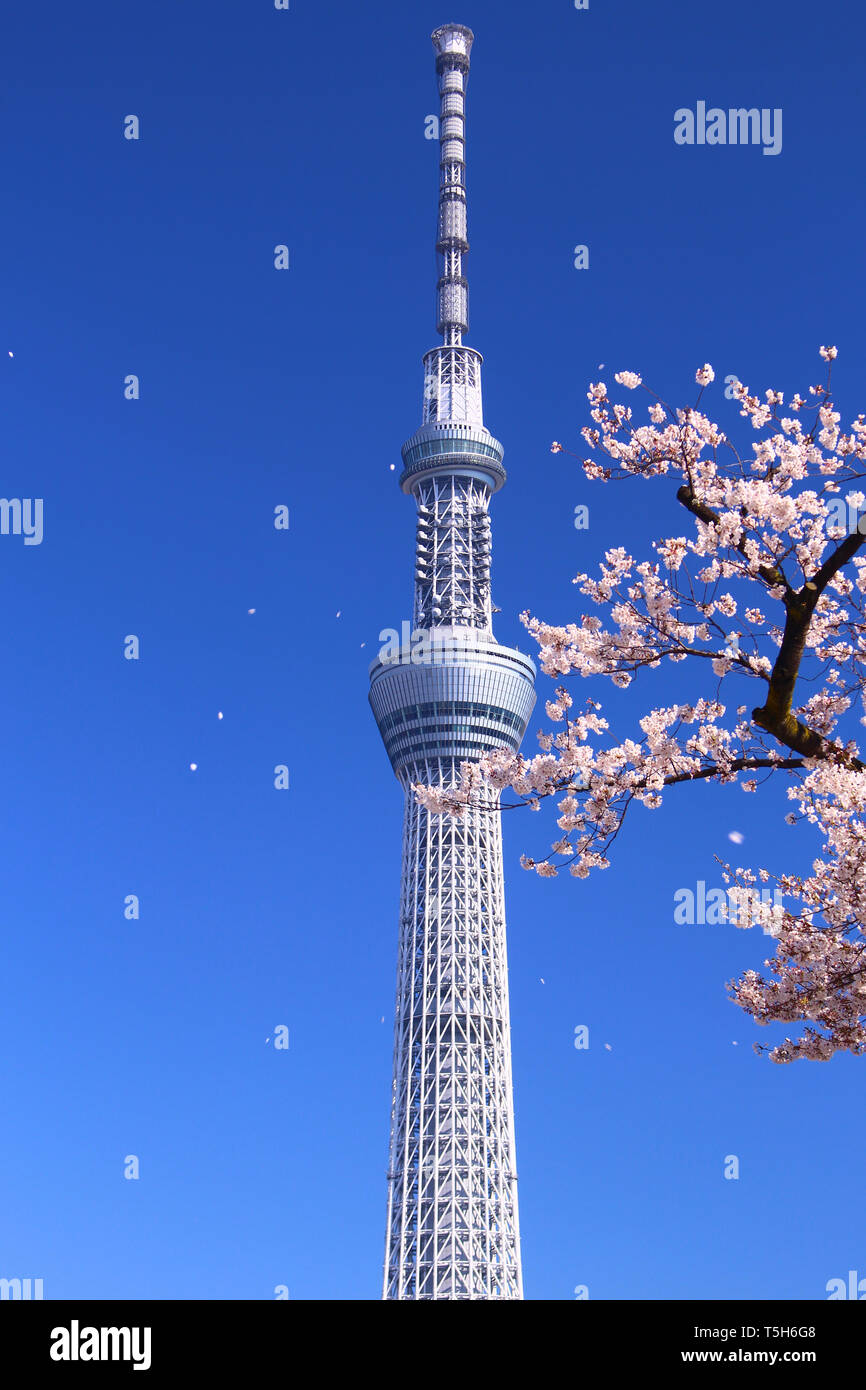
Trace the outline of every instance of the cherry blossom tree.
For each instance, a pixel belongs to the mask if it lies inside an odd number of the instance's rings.
[[[581,573],[573,580],[583,600],[577,620],[560,627],[522,613],[546,675],[610,679],[623,688],[667,662],[692,662],[706,691],[696,702],[651,709],[626,738],[614,733],[594,697],[573,713],[573,697],[563,684],[545,707],[552,726],[538,735],[541,752],[529,758],[502,748],[463,768],[455,788],[414,788],[430,812],[460,816],[469,805],[494,806],[507,788],[536,810],[545,798],[556,798],[558,833],[546,858],[521,858],[524,867],[548,878],[565,869],[579,879],[606,867],[633,801],[656,810],[669,789],[688,782],[738,783],[752,794],[769,779],[786,779],[790,825],[805,819],[820,842],[810,875],[772,875],[764,868],[722,866],[741,908],[730,917],[739,926],[761,926],[775,941],[763,974],[750,969],[728,986],[732,999],[760,1024],[793,1023],[795,1035],[764,1051],[778,1064],[801,1058],[826,1060],[838,1050],[866,1053],[866,818],[866,769],[853,736],[865,702],[866,495],[855,485],[866,475],[866,422],[862,413],[844,433],[830,392],[834,347],[821,347],[827,380],[785,403],[782,391],[766,390],[763,401],[738,382],[733,391],[754,438],[744,453],[701,411],[701,398],[715,374],[708,364],[698,370],[696,405],[673,410],[630,371],[615,374],[620,388],[649,393],[648,423],[638,423],[631,406],[613,402],[604,383],[590,385],[591,424],[581,431],[591,455],[581,462],[587,479],[605,483],[628,478],[674,481],[687,532],[654,541],[655,558],[637,561],[621,547],[607,550],[596,577]],[[743,677],[759,688],[752,704],[732,705]],[[756,885],[774,881],[774,903]]]

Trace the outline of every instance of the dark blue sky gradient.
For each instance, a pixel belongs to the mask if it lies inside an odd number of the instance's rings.
[[[421,354],[432,345],[437,146],[424,138],[424,117],[438,108],[429,31],[453,19],[476,30],[468,108],[470,342],[485,354],[485,422],[505,445],[509,484],[493,503],[496,634],[529,650],[519,611],[568,622],[579,612],[571,577],[617,543],[648,557],[653,538],[685,529],[669,485],[588,486],[574,460],[548,452],[555,437],[579,451],[587,382],[631,368],[676,402],[693,399],[695,367],[709,360],[718,374],[704,401],[727,430],[741,427],[721,379],[801,391],[823,375],[817,345],[835,342],[842,419],[866,408],[866,344],[863,333],[862,14],[844,1],[736,0],[724,5],[555,0],[442,4],[295,0],[286,14],[264,0],[152,0],[140,5],[46,2],[6,14],[0,106],[4,192],[2,330],[3,496],[44,498],[43,545],[0,536],[4,636],[0,1006],[3,1018],[0,1277],[43,1277],[46,1298],[270,1298],[280,1283],[296,1298],[365,1299],[380,1296],[400,855],[401,800],[366,701],[367,669],[382,630],[411,617],[413,507],[396,486],[400,445],[420,423]],[[864,1137],[862,1060],[773,1067],[750,1050],[768,1037],[726,999],[724,982],[768,954],[756,933],[672,924],[674,890],[717,878],[732,828],[746,835],[740,862],[807,869],[818,842],[782,823],[783,797],[702,786],[682,789],[654,814],[635,808],[607,873],[546,883],[519,870],[518,855],[549,846],[551,815],[509,812],[505,832],[521,1220],[527,1298],[570,1299],[579,1283],[595,1298],[824,1298],[826,1281],[866,1265],[858,1192]],[[783,151],[675,146],[673,112],[696,104],[783,108]],[[701,692],[693,675],[673,666],[624,692],[584,682],[630,733],[645,709]],[[126,374],[141,376],[141,401],[123,400]],[[140,141],[122,139],[126,114],[141,116]],[[141,636],[141,660],[122,659],[127,633]],[[273,269],[275,244],[290,246],[291,271]],[[123,1180],[124,1155],[140,1156],[140,1181]],[[278,503],[292,509],[288,534],[271,525]],[[141,896],[140,921],[123,919],[126,894]],[[277,763],[290,766],[291,790],[273,789]],[[723,1180],[725,1155],[740,1157],[740,1180]],[[588,533],[572,526],[579,502],[591,507]],[[590,269],[572,268],[577,243],[590,246]],[[590,1026],[590,1050],[573,1049],[577,1024]],[[289,1051],[272,1048],[279,1023],[290,1027]]]

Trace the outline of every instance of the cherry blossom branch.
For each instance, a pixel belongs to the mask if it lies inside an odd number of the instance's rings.
[[[557,797],[557,838],[545,859],[522,858],[524,866],[547,878],[565,867],[578,879],[604,867],[633,801],[656,810],[667,788],[690,781],[732,783],[752,794],[776,773],[788,773],[789,823],[808,821],[824,842],[807,876],[785,874],[778,880],[782,903],[752,896],[767,870],[734,869],[735,882],[750,904],[743,926],[758,925],[775,937],[775,955],[730,985],[732,998],[760,1024],[798,1022],[803,1031],[770,1049],[771,1060],[825,1059],[840,1050],[866,1054],[866,770],[850,730],[839,734],[855,700],[866,709],[866,523],[849,533],[851,513],[866,515],[866,491],[840,489],[866,476],[866,419],[861,413],[844,433],[830,395],[830,370],[837,349],[821,347],[827,380],[789,398],[772,389],[762,399],[737,382],[733,388],[740,415],[755,431],[751,451],[741,450],[700,410],[715,373],[705,364],[695,375],[700,389],[695,406],[674,410],[649,389],[649,424],[636,423],[631,407],[611,401],[605,383],[592,383],[588,392],[592,424],[581,430],[592,454],[581,462],[589,481],[678,475],[677,501],[694,520],[695,534],[653,541],[654,559],[638,562],[620,546],[606,551],[595,576],[575,576],[582,604],[576,620],[560,627],[522,613],[545,675],[610,680],[622,690],[668,661],[710,662],[717,682],[714,697],[653,709],[639,718],[640,735],[615,737],[594,698],[576,715],[567,714],[573,700],[562,685],[545,708],[557,731],[538,733],[540,752],[530,759],[503,747],[462,768],[455,785],[414,788],[429,813],[457,815],[499,809],[501,793],[510,787],[521,805],[538,810],[545,798]],[[765,682],[764,704],[726,720],[725,683],[735,671]],[[643,385],[638,373],[619,372],[615,381],[630,392]],[[764,610],[767,602],[781,604],[777,615]],[[811,692],[798,704],[800,682]]]

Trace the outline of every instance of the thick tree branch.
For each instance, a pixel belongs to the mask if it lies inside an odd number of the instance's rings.
[[[821,595],[830,581],[854,555],[862,545],[866,536],[856,532],[844,539],[813,577],[797,594],[789,590],[785,595],[786,621],[781,647],[772,672],[765,704],[751,711],[755,723],[770,733],[781,743],[808,757],[835,762],[858,771],[864,770],[865,764],[801,722],[792,712],[795,687],[812,616]]]
[[[715,765],[693,772],[672,775],[664,779],[665,786],[693,780],[705,779],[722,774],[727,771],[731,772],[765,768],[780,769],[789,769],[804,768],[803,759],[782,759],[776,760],[768,758],[742,758],[734,760],[725,770]]]
[[[696,517],[708,525],[718,525],[721,517],[714,509],[698,500],[689,484],[684,484],[677,491],[677,500]],[[759,574],[769,584],[775,586],[781,585],[788,589],[788,583],[782,570],[777,566],[759,566]],[[742,535],[734,548],[746,559],[745,539]]]
[[[752,711],[752,720],[784,745],[806,757],[836,762],[855,770],[864,770],[864,764],[798,719],[793,712],[794,693],[811,620],[817,603],[826,586],[862,546],[866,536],[858,531],[845,538],[828,558],[814,577],[798,592],[791,588],[779,566],[759,566],[759,574],[768,583],[785,587],[786,622],[781,647],[770,677],[766,703]],[[690,485],[685,484],[677,490],[677,498],[684,507],[706,524],[719,524],[720,518],[716,511],[696,498]],[[741,537],[735,548],[745,557],[745,539]]]

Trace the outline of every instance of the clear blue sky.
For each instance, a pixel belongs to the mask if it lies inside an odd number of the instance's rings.
[[[537,4],[295,0],[286,14],[266,0],[151,0],[143,5],[44,3],[6,14],[3,58],[2,495],[45,499],[43,544],[0,536],[4,644],[0,1005],[3,1017],[0,1276],[43,1277],[46,1297],[269,1299],[282,1283],[294,1298],[363,1299],[380,1296],[402,805],[365,698],[378,632],[411,617],[413,510],[390,467],[420,420],[421,354],[436,342],[432,320],[437,146],[424,138],[424,117],[438,108],[429,31],[452,19],[476,30],[468,104],[471,343],[485,354],[485,419],[505,445],[509,484],[493,503],[498,637],[528,646],[519,611],[568,622],[578,610],[570,577],[619,542],[646,555],[652,538],[684,525],[669,488],[589,488],[571,459],[548,453],[554,437],[578,448],[588,380],[632,368],[671,398],[692,398],[694,368],[710,360],[718,376],[705,401],[730,426],[721,377],[794,391],[820,378],[817,345],[835,342],[843,417],[866,408],[866,344],[863,337],[862,15],[844,0],[734,0],[727,5],[549,0]],[[806,867],[817,845],[783,826],[781,800],[695,786],[629,825],[606,875],[545,883],[519,870],[518,853],[547,847],[550,817],[510,812],[505,831],[521,1220],[527,1298],[568,1300],[579,1283],[599,1298],[824,1298],[826,1281],[866,1267],[858,1189],[865,1133],[863,1060],[773,1067],[750,1050],[768,1037],[727,1001],[723,982],[764,958],[766,938],[729,927],[675,927],[673,892],[716,876],[732,828],[745,834],[741,862]],[[697,104],[783,108],[783,151],[675,146],[673,112]],[[635,717],[677,689],[663,676],[655,690],[580,687]],[[141,376],[141,401],[122,399],[126,374]],[[291,271],[273,269],[275,244],[291,247]],[[122,659],[128,633],[141,636],[141,660]],[[291,790],[273,789],[275,764],[290,766]],[[288,534],[271,525],[279,503],[292,509]],[[140,1180],[123,1179],[124,1155],[140,1156]],[[575,244],[590,246],[590,269],[573,269]],[[739,1181],[722,1178],[725,1155],[740,1157]],[[129,113],[141,118],[139,142],[121,136]],[[588,533],[572,526],[579,502],[591,507]],[[140,895],[140,921],[123,918],[128,893]],[[290,1028],[290,1050],[273,1050],[276,1025]],[[573,1048],[577,1024],[590,1026],[590,1050]]]

